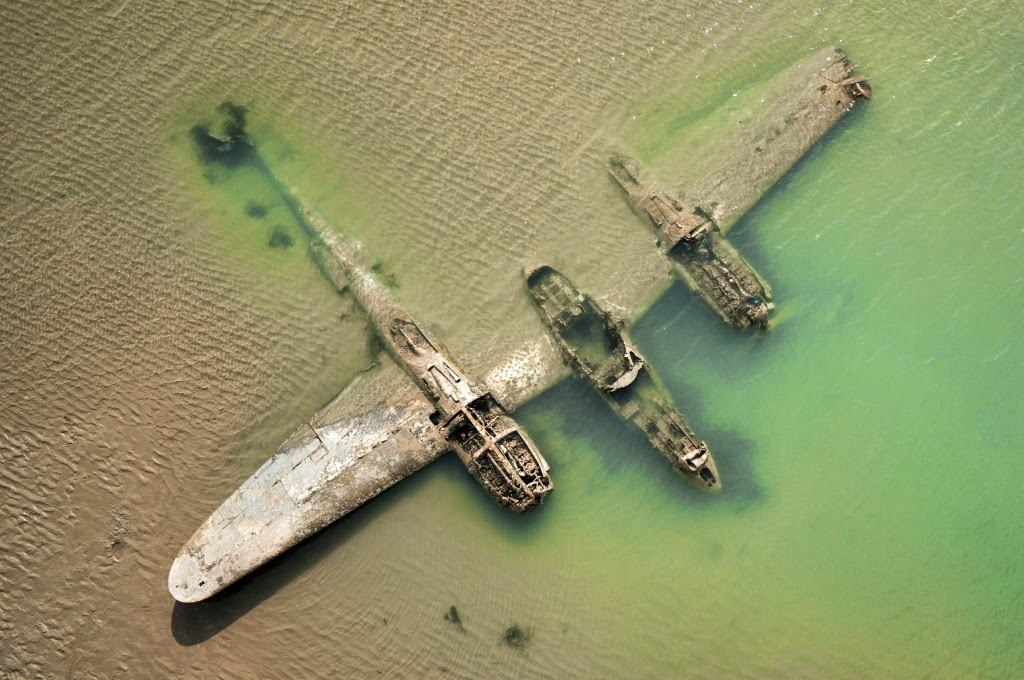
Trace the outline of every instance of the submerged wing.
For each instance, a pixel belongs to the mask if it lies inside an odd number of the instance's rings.
[[[294,434],[278,451],[207,519],[181,549],[170,570],[168,588],[176,600],[194,603],[212,595],[437,458],[445,450],[443,442],[436,438],[428,416],[434,409],[398,368],[389,363],[363,375],[311,421]]]
[[[739,93],[672,144],[675,167],[668,173],[658,172],[661,177],[679,189],[679,193],[709,212],[723,232],[727,231],[831,128],[855,105],[858,95],[848,79],[855,67],[839,47],[819,50],[772,77]],[[867,96],[871,91],[863,84],[859,96]]]
[[[569,370],[547,332],[539,335],[501,356],[496,358],[491,371],[486,374],[485,380],[494,395],[508,409],[513,410],[570,374]]]

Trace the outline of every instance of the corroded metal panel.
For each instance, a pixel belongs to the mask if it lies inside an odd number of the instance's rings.
[[[692,158],[692,167],[702,171],[680,188],[685,198],[697,204],[711,215],[724,234],[818,141],[851,110],[859,99],[869,97],[871,92],[864,79],[854,75],[854,65],[840,47],[833,47],[816,52],[757,87],[759,97],[756,115],[733,120],[726,115],[712,119],[728,126],[728,136],[719,145],[711,144]]]

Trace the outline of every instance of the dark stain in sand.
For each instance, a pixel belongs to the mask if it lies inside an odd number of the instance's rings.
[[[268,242],[268,247],[275,249],[288,249],[293,245],[294,239],[288,231],[283,225],[276,225],[272,230]]]
[[[532,637],[532,632],[528,629],[524,629],[517,625],[511,625],[504,633],[501,640],[508,646],[514,649],[521,650],[525,647]]]
[[[256,219],[262,219],[267,215],[268,209],[265,205],[255,202],[248,202],[245,208],[245,212],[247,216]]]
[[[462,622],[461,617],[456,606],[452,605],[444,615],[444,619],[458,628],[461,632],[465,633],[465,629]]]

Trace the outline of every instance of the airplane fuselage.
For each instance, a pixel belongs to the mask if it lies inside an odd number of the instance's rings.
[[[678,471],[707,490],[718,491],[721,487],[721,480],[707,444],[696,436],[682,415],[672,404],[670,395],[628,337],[623,326],[600,308],[594,300],[582,293],[563,274],[545,265],[527,275],[527,287],[540,314],[569,366],[579,375],[591,383],[621,418],[634,424],[645,436],[654,448],[664,455]]]

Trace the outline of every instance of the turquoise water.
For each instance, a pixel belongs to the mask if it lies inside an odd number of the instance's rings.
[[[604,585],[632,588],[638,626],[664,646],[696,626],[728,676],[783,672],[806,675],[818,660],[823,675],[1012,677],[1024,671],[1024,606],[1021,477],[1024,472],[1024,347],[1019,337],[1024,299],[1024,209],[1019,188],[1024,166],[1019,130],[1024,101],[1019,90],[1022,51],[1005,28],[989,22],[964,27],[952,19],[923,44],[897,40],[898,26],[851,53],[865,54],[876,98],[833,132],[730,235],[775,288],[778,327],[759,339],[735,335],[678,284],[636,325],[635,336],[699,431],[713,446],[726,485],[723,497],[706,500],[677,489],[647,445],[606,422],[596,401],[568,388],[528,406],[526,416],[547,451],[572,449],[572,457],[558,457],[561,505],[551,510],[614,541],[619,549],[598,572]],[[679,672],[663,647],[645,674]],[[593,481],[573,499],[577,475]]]

